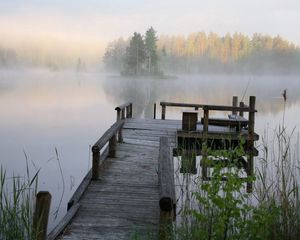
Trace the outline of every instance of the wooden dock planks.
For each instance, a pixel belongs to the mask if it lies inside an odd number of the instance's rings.
[[[123,143],[116,144],[116,158],[106,158],[99,171],[99,180],[92,180],[76,206],[80,205],[79,209],[76,214],[62,234],[57,239],[75,240],[76,239],[102,239],[106,240],[123,239],[132,239],[136,233],[139,237],[138,239],[156,239],[155,235],[158,231],[159,219],[159,200],[158,167],[159,141],[161,136],[167,136],[170,140],[172,146],[176,146],[177,138],[181,133],[182,122],[178,120],[129,119],[126,119],[122,131]],[[230,128],[217,126],[209,126],[210,131],[214,131],[220,134],[227,133],[232,134]],[[198,123],[197,127],[198,132],[203,130],[202,124]]]
[[[174,123],[169,125],[166,121],[162,126],[156,122],[131,119],[127,119],[124,125],[123,136],[124,143],[118,143],[116,149],[116,158],[108,158],[106,159],[99,175],[99,179],[91,182],[79,202],[80,207],[77,213],[62,235],[58,239],[74,240],[77,239],[103,239],[107,240],[120,239],[130,239],[136,234],[142,239],[155,239],[158,230],[159,218],[159,202],[158,173],[159,136],[169,136],[174,144],[177,127],[180,123]]]

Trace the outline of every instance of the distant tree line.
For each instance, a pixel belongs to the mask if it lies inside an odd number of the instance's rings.
[[[110,43],[107,48],[104,57],[104,61],[105,65],[108,70],[124,71],[135,71],[132,66],[136,66],[136,72],[147,69],[148,64],[151,65],[150,71],[161,69],[165,71],[179,73],[252,73],[256,74],[267,73],[265,74],[274,73],[284,74],[293,73],[300,73],[300,51],[298,47],[279,36],[273,37],[266,35],[255,33],[251,38],[240,33],[228,34],[221,36],[215,33],[208,33],[202,32],[189,34],[188,36],[171,36],[163,35],[158,38],[155,35],[155,31],[151,28],[154,32],[154,37],[155,49],[151,51],[155,53],[153,57],[146,51],[141,49],[145,48],[147,41],[144,36],[144,46],[141,42],[140,50],[146,54],[139,55],[139,68],[137,63],[130,62],[129,59],[133,60],[133,50],[135,45],[132,41],[141,41],[141,35],[136,32],[130,40],[119,39]],[[158,65],[158,58],[160,64]]]
[[[43,67],[53,71],[57,71],[63,68],[72,67],[78,71],[86,71],[86,66],[85,61],[80,59],[79,57],[77,61],[72,59],[65,58],[57,54],[52,56],[44,54],[42,51],[29,51],[25,49],[19,50],[18,51],[12,48],[4,47],[0,45],[0,68],[8,68],[31,67]]]

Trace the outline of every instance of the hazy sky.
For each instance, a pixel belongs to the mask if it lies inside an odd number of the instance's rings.
[[[48,38],[57,38],[67,42],[72,41],[102,44],[119,36],[127,37],[135,31],[144,33],[148,27],[153,26],[159,34],[185,34],[200,31],[212,31],[222,34],[228,32],[232,33],[236,31],[250,35],[256,32],[266,33],[274,36],[278,34],[300,46],[300,31],[298,31],[298,25],[300,21],[300,0],[208,0],[204,1],[198,0],[101,0],[0,0],[0,35],[4,39],[17,41],[39,37]]]

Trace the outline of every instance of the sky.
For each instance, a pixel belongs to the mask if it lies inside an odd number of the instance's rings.
[[[300,21],[300,0],[208,0],[204,1],[198,0],[101,0],[0,0],[0,41],[10,44],[24,44],[29,42],[42,43],[48,46],[57,42],[62,42],[70,48],[79,48],[89,51],[98,46],[104,46],[108,42],[122,36],[126,38],[136,31],[143,33],[152,25],[159,34],[186,34],[200,31],[213,32],[221,34],[240,32],[251,36],[255,31],[273,36],[280,35],[286,39],[300,46],[300,33],[297,29]]]

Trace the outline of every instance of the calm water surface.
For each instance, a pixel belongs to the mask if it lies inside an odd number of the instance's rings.
[[[115,120],[116,114],[113,107],[128,101],[132,101],[134,106],[134,117],[153,117],[153,102],[169,101],[199,103],[220,104],[224,105],[231,104],[232,95],[237,95],[247,103],[249,95],[255,95],[257,99],[256,132],[262,136],[265,130],[272,131],[284,120],[287,126],[291,131],[295,126],[297,132],[300,121],[300,76],[226,76],[222,75],[214,76],[180,76],[176,79],[161,80],[155,79],[123,78],[96,73],[52,72],[40,70],[5,71],[0,72],[0,107],[1,111],[0,126],[0,163],[6,167],[9,175],[16,174],[25,175],[26,169],[26,153],[32,174],[38,169],[42,169],[39,175],[39,190],[47,190],[53,194],[50,224],[51,229],[66,211],[66,203],[91,166],[90,147]],[[180,118],[180,111],[167,109],[167,118]],[[63,191],[63,179],[65,184],[63,197],[58,217],[55,221],[53,213],[57,210]],[[282,95],[283,89],[287,89],[288,97],[285,112]],[[63,177],[60,173],[59,162],[63,171]],[[55,149],[58,151],[58,162]]]

